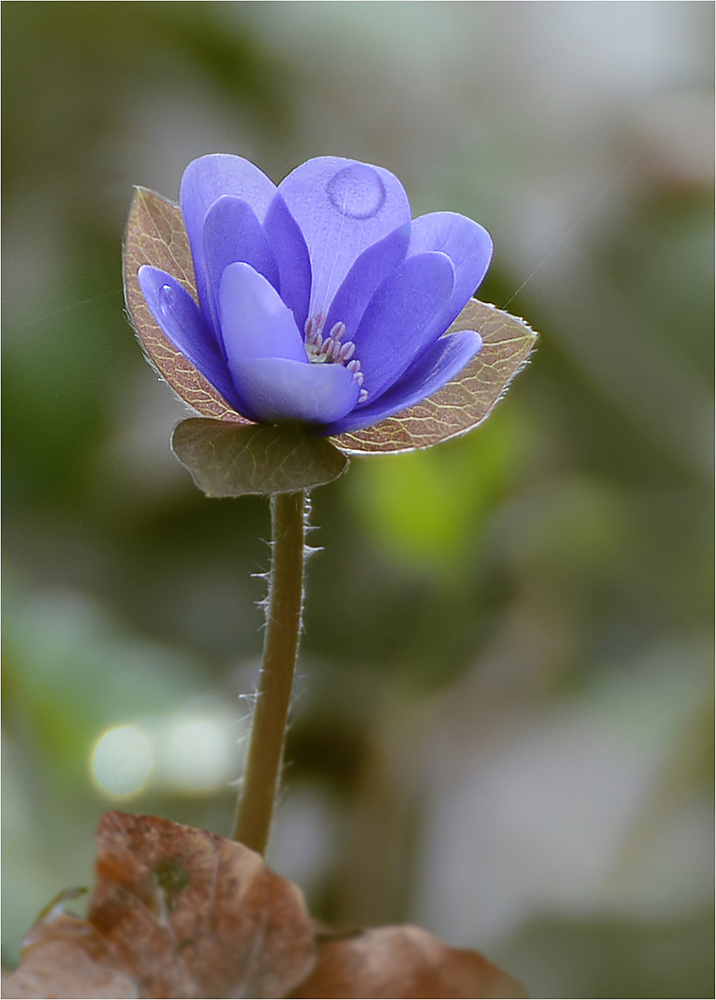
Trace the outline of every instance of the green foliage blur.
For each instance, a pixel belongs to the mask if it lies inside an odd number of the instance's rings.
[[[145,363],[123,313],[120,241],[134,183],[176,198],[182,170],[196,155],[221,151],[248,156],[277,181],[305,158],[331,153],[382,164],[403,180],[416,213],[453,209],[481,221],[494,236],[496,260],[479,296],[526,318],[541,334],[538,352],[484,428],[429,452],[353,461],[349,474],[314,493],[307,614],[285,783],[269,861],[303,886],[316,916],[347,923],[419,922],[455,945],[477,947],[524,981],[532,995],[555,997],[708,997],[711,993],[711,388],[713,322],[712,3],[4,3],[3,7],[5,588],[3,958],[17,962],[22,934],[60,889],[91,883],[93,829],[105,808],[147,812],[228,834],[247,718],[260,655],[268,506],[264,500],[206,501],[168,450],[169,434],[185,410]],[[152,771],[134,794],[114,795],[97,779],[96,742],[117,726],[154,750]]]

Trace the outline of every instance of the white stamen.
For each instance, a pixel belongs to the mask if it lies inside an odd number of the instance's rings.
[[[344,323],[339,321],[340,322],[335,323],[330,332],[330,336],[334,341],[339,341],[345,333],[346,327]]]
[[[340,349],[339,358],[340,362],[349,361],[355,352],[355,346],[354,342],[350,341],[342,345]]]
[[[324,315],[319,313],[305,321],[304,327],[305,337],[304,341],[308,358],[311,363],[336,363],[346,367],[359,387],[359,402],[364,402],[368,397],[367,390],[362,388],[364,379],[359,359],[354,358],[356,347],[354,341],[340,342],[346,331],[346,325],[341,320],[333,324],[329,335],[324,337],[322,333],[325,321]]]

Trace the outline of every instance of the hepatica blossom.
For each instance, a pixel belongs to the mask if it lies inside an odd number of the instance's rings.
[[[456,376],[481,348],[481,335],[472,329],[444,335],[485,276],[492,252],[491,238],[480,225],[456,213],[431,213],[412,220],[409,202],[401,183],[385,168],[333,157],[314,158],[295,169],[278,186],[246,159],[218,153],[191,162],[181,181],[180,204],[194,266],[198,304],[171,274],[145,263],[137,275],[147,305],[166,337],[205,377],[238,414],[255,422],[311,424],[321,434],[337,434],[371,425],[430,396]]]

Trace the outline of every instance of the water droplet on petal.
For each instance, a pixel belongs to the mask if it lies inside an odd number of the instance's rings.
[[[340,170],[331,179],[327,186],[327,194],[334,208],[345,217],[361,220],[372,218],[380,211],[387,197],[382,180],[375,169],[365,164],[355,163]]]

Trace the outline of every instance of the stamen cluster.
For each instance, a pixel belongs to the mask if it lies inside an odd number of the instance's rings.
[[[359,360],[354,358],[355,346],[354,341],[340,342],[346,331],[345,323],[339,321],[334,324],[328,336],[324,338],[322,333],[325,323],[325,317],[321,312],[307,319],[304,327],[306,352],[311,363],[337,363],[345,366],[361,389],[358,402],[363,403],[368,399],[368,391],[362,388],[364,378]]]

